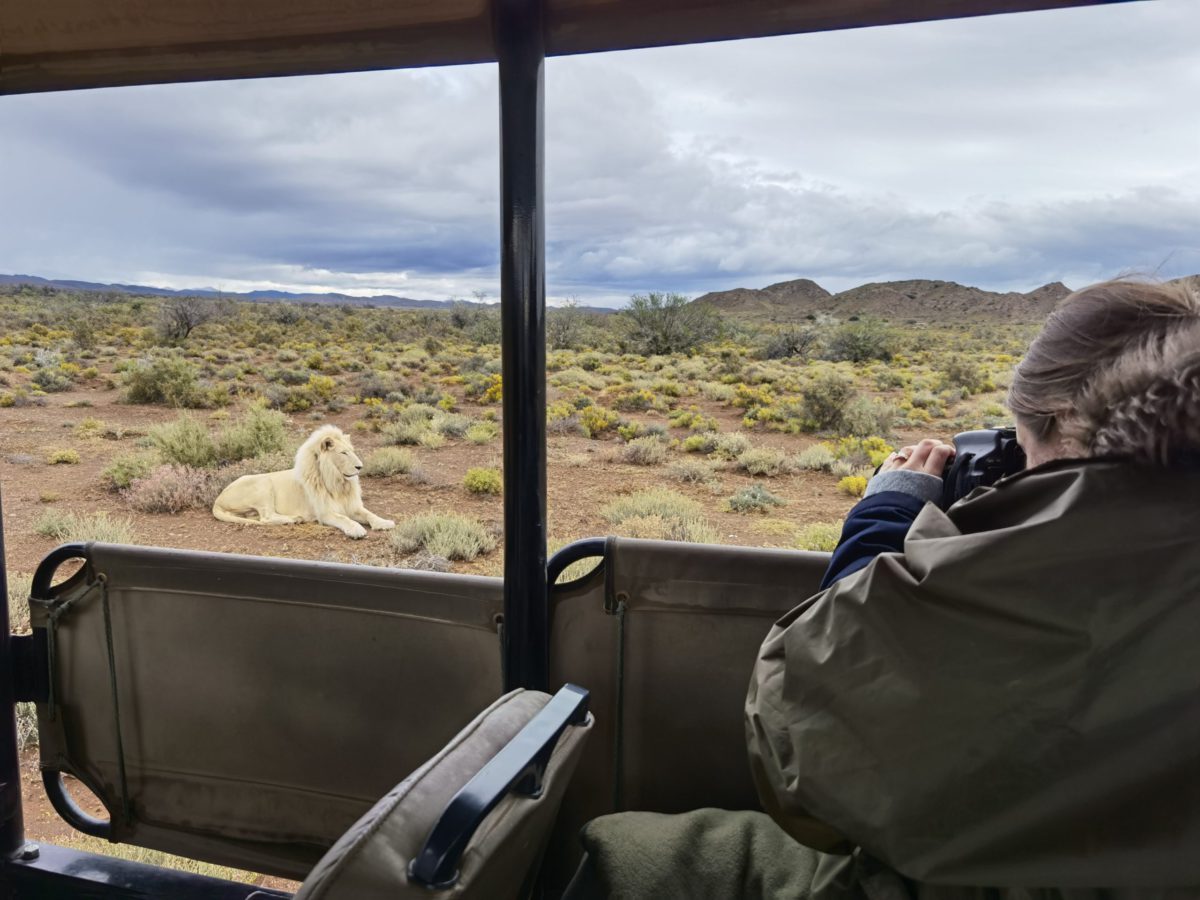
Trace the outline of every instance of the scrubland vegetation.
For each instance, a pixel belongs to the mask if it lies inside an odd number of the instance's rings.
[[[24,570],[56,542],[117,540],[498,574],[500,565],[502,383],[497,310],[473,305],[427,311],[102,295],[11,287],[0,295],[0,420],[6,432],[3,465],[10,544]],[[754,325],[665,293],[636,296],[628,311],[608,316],[570,307],[549,312],[547,372],[551,544],[596,534],[827,550],[836,543],[840,519],[864,489],[870,472],[901,441],[1005,422],[1001,393],[1034,325],[812,318],[782,325]],[[396,531],[353,544],[333,530],[310,525],[243,529],[214,521],[207,513],[216,494],[239,475],[290,468],[296,448],[312,427],[335,422],[351,436],[364,462],[362,485],[368,507],[398,522]]]

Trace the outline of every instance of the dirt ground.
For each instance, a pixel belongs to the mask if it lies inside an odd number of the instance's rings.
[[[9,571],[29,574],[56,542],[33,531],[36,520],[48,506],[83,513],[105,512],[132,520],[138,542],[166,547],[394,566],[402,561],[382,531],[355,542],[334,529],[314,524],[287,526],[240,526],[216,521],[206,509],[173,514],[147,514],[132,510],[102,484],[101,472],[115,456],[133,451],[135,442],[152,425],[177,418],[177,410],[120,403],[119,391],[76,391],[48,396],[46,406],[0,409],[0,480]],[[666,485],[701,502],[724,543],[755,546],[792,546],[796,526],[841,520],[854,500],[837,490],[834,476],[805,472],[763,480],[728,469],[719,473],[720,488],[681,484],[668,477],[664,466],[644,467],[619,462],[619,440],[596,441],[574,435],[548,438],[548,506],[551,545],[610,532],[599,508],[617,496],[655,485]],[[500,439],[483,446],[452,440],[437,450],[415,448],[428,483],[414,484],[405,476],[363,479],[363,496],[369,509],[396,522],[422,512],[457,512],[474,516],[500,534],[502,519],[501,497],[471,495],[461,485],[468,467],[501,465]],[[758,480],[788,502],[768,515],[744,515],[722,510],[724,498]],[[338,424],[352,434],[357,449],[364,457],[381,443],[378,436],[348,431],[362,412],[354,406],[321,420]],[[128,435],[119,440],[76,437],[73,426],[88,417],[124,428]],[[812,438],[767,432],[752,434],[753,444],[795,452],[814,442]],[[500,575],[503,556],[501,548],[469,563],[454,563],[455,571]],[[713,403],[702,406],[727,432],[739,428],[739,412]],[[49,465],[45,460],[50,450],[77,449],[82,461],[74,465]],[[320,422],[293,416],[291,430],[297,442]],[[630,416],[648,423],[666,420],[652,413]],[[461,411],[478,416],[484,409],[467,406]],[[672,460],[689,456],[672,449]],[[84,400],[92,405],[82,408],[69,405]]]

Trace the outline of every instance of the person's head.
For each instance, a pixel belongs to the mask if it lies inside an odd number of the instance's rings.
[[[1117,455],[1146,463],[1167,464],[1179,453],[1200,451],[1200,298],[1185,286],[1118,280],[1090,286],[1069,296],[1056,309],[1016,370],[1007,401],[1017,420],[1018,439],[1028,455],[1031,467],[1055,458]]]

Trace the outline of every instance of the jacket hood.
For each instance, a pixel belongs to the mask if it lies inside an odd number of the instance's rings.
[[[991,886],[1162,887],[1200,885],[1200,585],[1200,473],[1139,468],[1113,461],[1084,461],[1039,468],[974,493],[945,513],[927,504],[908,533],[903,554],[888,553],[797,607],[777,623],[761,648],[747,702],[747,728],[752,766],[766,809],[796,838],[825,850],[855,844],[911,878],[930,883]]]

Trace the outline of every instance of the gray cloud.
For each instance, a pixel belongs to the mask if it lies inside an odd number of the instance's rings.
[[[1028,288],[1056,278],[1075,285],[1131,268],[1173,275],[1200,270],[1200,131],[1187,111],[1200,86],[1191,38],[1200,28],[1200,6],[1185,0],[1159,2],[552,60],[547,65],[548,284],[552,295],[615,303],[633,291],[660,288],[692,293],[804,276],[835,289],[886,278],[948,278],[995,288]],[[395,291],[434,299],[494,287],[498,263],[497,110],[494,68],[462,68],[0,98],[6,128],[0,144],[0,270],[99,280]]]

